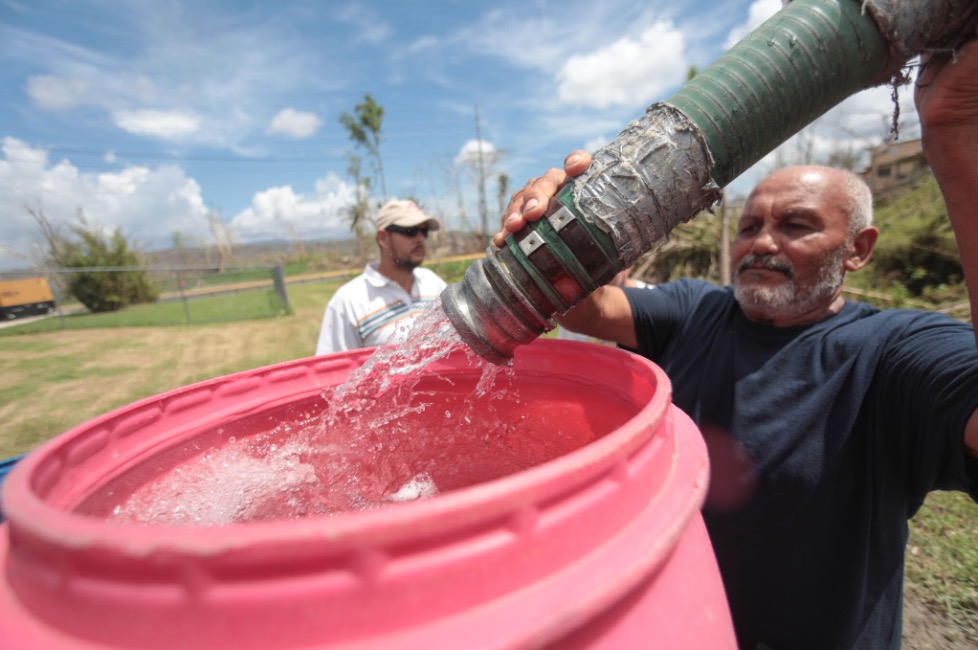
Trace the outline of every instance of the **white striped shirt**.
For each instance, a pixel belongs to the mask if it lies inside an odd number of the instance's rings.
[[[438,299],[447,284],[432,271],[419,267],[414,270],[414,283],[410,295],[395,281],[381,274],[375,264],[367,264],[363,273],[340,287],[328,303],[324,315],[316,350],[319,355],[403,341],[414,321],[427,304]]]

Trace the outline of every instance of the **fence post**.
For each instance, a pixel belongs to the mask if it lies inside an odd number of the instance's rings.
[[[290,305],[286,285],[283,265],[279,262],[273,269],[273,277],[275,288],[284,306],[287,313],[292,313],[292,309]]]
[[[177,277],[178,287],[183,305],[186,322],[187,324],[191,324],[191,316],[187,297],[185,291],[185,287],[186,281],[182,274],[178,272]]]
[[[64,298],[62,297],[58,282],[54,279],[53,274],[49,269],[45,269],[45,277],[51,290],[53,296],[55,300],[55,308],[59,318],[60,325],[62,330],[67,329],[67,325],[63,308],[63,302]]]

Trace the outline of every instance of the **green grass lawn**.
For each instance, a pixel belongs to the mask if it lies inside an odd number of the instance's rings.
[[[972,637],[978,645],[978,506],[963,494],[954,492],[934,492],[929,495],[925,504],[911,522],[911,535],[908,545],[906,572],[907,579],[926,600],[963,629],[972,631]]]
[[[311,355],[314,351],[322,310],[339,281],[290,286],[290,299],[296,314],[259,319],[173,326],[154,326],[146,324],[147,313],[165,305],[138,307],[112,313],[78,316],[80,323],[89,318],[89,324],[78,329],[42,331],[41,326],[58,317],[0,330],[0,353],[4,370],[0,377],[0,459],[23,453],[74,425],[134,401],[201,380]],[[33,333],[10,333],[23,327],[32,329]]]
[[[133,305],[112,312],[55,314],[45,319],[7,328],[0,329],[0,336],[16,336],[55,331],[63,329],[97,329],[127,327],[168,326],[266,318],[284,315],[286,311],[285,305],[273,289],[261,289],[172,301]]]

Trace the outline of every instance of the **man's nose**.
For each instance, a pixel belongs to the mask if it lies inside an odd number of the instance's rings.
[[[761,255],[777,253],[778,249],[777,242],[768,228],[765,227],[760,229],[751,242],[751,251],[756,254]]]

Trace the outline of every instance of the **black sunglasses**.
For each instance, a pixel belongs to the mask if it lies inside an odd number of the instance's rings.
[[[407,237],[412,238],[420,233],[423,237],[427,238],[429,233],[429,228],[420,226],[404,227],[393,225],[391,225],[386,228],[386,232],[391,232],[403,235]]]

